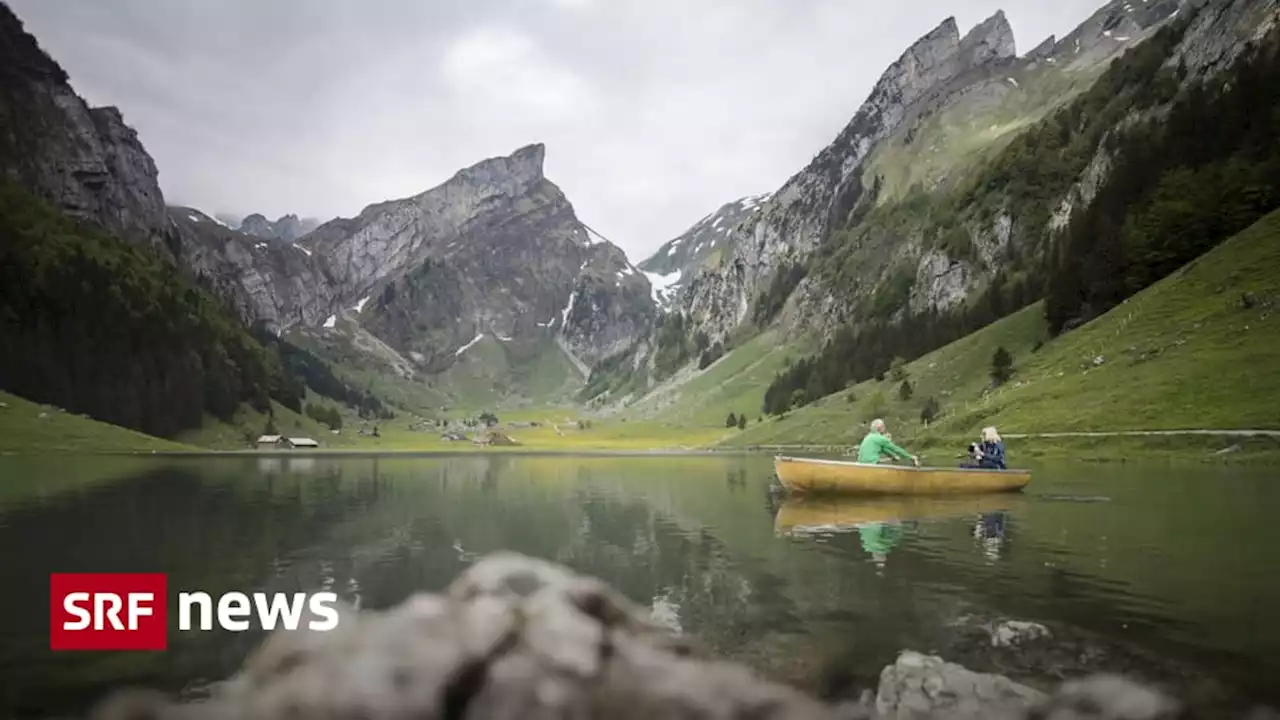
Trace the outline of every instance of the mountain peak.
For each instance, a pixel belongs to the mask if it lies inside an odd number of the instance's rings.
[[[973,28],[960,42],[960,55],[965,66],[970,67],[980,66],[992,60],[1017,57],[1015,37],[1011,26],[1003,10],[1000,10]]]
[[[56,61],[43,50],[34,36],[27,31],[24,24],[5,2],[0,2],[0,67],[5,75],[22,77],[30,82],[50,82],[64,84],[68,82],[67,73]]]
[[[518,149],[506,156],[490,157],[462,170],[455,174],[453,181],[470,182],[488,186],[503,186],[516,193],[545,179],[544,168],[546,149],[544,143],[532,143]]]
[[[520,148],[513,153],[508,159],[514,172],[539,179],[545,178],[544,167],[546,151],[545,143],[533,143]]]
[[[537,165],[540,171],[545,160],[546,148],[544,143],[538,142],[521,147],[510,156],[512,160],[532,163]]]
[[[924,43],[949,37],[957,41],[960,39],[960,35],[958,22],[956,16],[949,16],[943,20],[933,29],[918,39],[910,48],[913,48]]]

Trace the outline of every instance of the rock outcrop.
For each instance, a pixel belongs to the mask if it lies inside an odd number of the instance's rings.
[[[653,255],[636,266],[645,273],[653,287],[654,299],[660,306],[667,307],[673,303],[698,271],[705,265],[718,265],[730,256],[738,226],[761,210],[770,195],[764,194],[742,198],[728,203],[700,220],[679,236],[662,245]]]
[[[882,673],[877,691],[862,701],[828,705],[760,677],[741,666],[705,658],[694,643],[600,581],[542,561],[506,552],[482,558],[441,594],[418,594],[387,612],[344,613],[337,628],[329,632],[281,631],[269,637],[231,678],[181,702],[151,691],[125,690],[106,699],[91,714],[100,720],[148,717],[157,720],[277,719],[330,717],[407,718],[610,718],[828,719],[875,718],[959,720],[994,718],[1157,720],[1175,717],[1178,704],[1161,694],[1114,676],[1070,682],[1050,697],[999,676],[975,673],[936,657],[905,651]]]
[[[91,109],[71,88],[65,71],[39,47],[7,5],[0,4],[0,161],[0,174],[56,204],[69,215],[92,220],[126,239],[165,250],[169,224],[155,164],[116,107]]]
[[[650,281],[630,263],[621,249],[611,243],[601,242],[589,247],[584,266],[571,292],[572,303],[558,328],[558,333],[573,356],[591,364],[625,350],[647,334],[653,325],[656,309]]]
[[[1200,8],[1188,29],[1185,40],[1166,62],[1169,67],[1183,66],[1192,77],[1205,77],[1224,69],[1239,56],[1248,43],[1263,39],[1280,21],[1280,0],[1194,0],[1190,5]]]
[[[171,222],[179,240],[180,260],[217,294],[229,303],[247,326],[260,322],[277,333],[292,327],[319,325],[334,312],[341,294],[329,274],[327,263],[304,248],[275,238],[265,239],[231,229],[220,221],[192,208],[172,207],[170,211]]]
[[[354,219],[339,218],[321,225],[305,241],[306,247],[331,259],[338,270],[337,279],[344,288],[357,295],[366,293],[382,280],[402,274],[421,265],[426,259],[458,249],[468,233],[485,228],[492,218],[486,216],[494,210],[511,215],[519,200],[541,190],[551,193],[542,171],[546,148],[540,144],[527,146],[507,157],[491,158],[459,172],[443,184],[412,197],[378,203],[367,207]],[[576,241],[585,245],[585,229]],[[579,228],[565,228],[572,235]]]
[[[258,213],[254,213],[247,216],[241,221],[238,229],[243,233],[257,237],[278,239],[287,242],[294,242],[319,226],[319,222],[311,218],[301,219],[295,214],[287,214],[274,221],[270,221],[264,216]]]

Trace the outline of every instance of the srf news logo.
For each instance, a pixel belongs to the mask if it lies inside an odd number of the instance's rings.
[[[50,650],[114,650],[154,651],[168,649],[168,599],[167,575],[159,573],[56,573],[50,575]],[[241,633],[254,627],[248,618],[256,616],[262,629],[273,630],[279,625],[289,630],[299,629],[305,608],[318,618],[307,622],[308,630],[330,631],[338,625],[337,596],[333,593],[253,593],[252,597],[238,592],[226,593],[215,599],[205,592],[181,592],[177,597],[179,631],[190,631],[193,627],[193,617],[198,617],[196,624],[201,631],[217,628]]]

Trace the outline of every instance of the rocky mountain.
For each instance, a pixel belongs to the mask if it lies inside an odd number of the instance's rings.
[[[143,147],[135,131],[124,123],[120,111],[113,107],[91,108],[71,89],[65,71],[43,51],[7,6],[0,5],[0,169],[5,177],[57,205],[71,216],[91,220],[135,242],[164,249],[170,227],[163,197],[159,189],[157,168]]]
[[[729,256],[735,228],[759,210],[770,195],[764,194],[742,198],[726,204],[700,220],[678,237],[664,244],[650,257],[638,265],[648,278],[653,288],[655,302],[664,307],[669,307],[687,285],[689,280],[705,265],[717,266]]]
[[[134,130],[126,124],[117,108],[90,108],[72,89],[65,71],[42,50],[7,6],[0,5],[0,81],[4,94],[0,122],[0,167],[10,180],[48,200],[68,215],[92,221],[119,237],[156,250],[169,261],[189,270],[230,305],[247,325],[262,320],[275,327],[321,322],[329,313],[336,293],[322,262],[301,250],[264,242],[227,227],[225,223],[193,209],[167,207],[158,181],[159,171]]]
[[[719,266],[703,268],[691,282],[680,304],[712,338],[724,338],[737,326],[752,320],[759,298],[772,288],[798,294],[805,327],[815,321],[825,333],[854,313],[812,277],[786,287],[791,264],[804,265],[820,244],[887,199],[900,198],[912,189],[927,191],[954,180],[971,156],[979,156],[1088,86],[1071,76],[1094,79],[1107,62],[1148,36],[1179,9],[1178,2],[1131,3],[1116,1],[1100,10],[1062,41],[1041,43],[1033,52],[1019,58],[1012,29],[1001,11],[962,36],[952,17],[918,40],[882,75],[860,110],[835,140],[778,190],[758,214],[739,227],[731,255]],[[883,273],[894,256],[904,251],[914,257],[924,303],[948,308],[972,292],[984,269],[953,267],[952,259],[917,247],[869,247],[864,269]],[[865,287],[890,281],[890,277],[865,278]],[[999,224],[990,234],[993,246],[1001,244]],[[967,130],[969,137],[953,136]]]
[[[0,358],[0,386],[21,396],[165,438],[199,426],[212,416],[229,422],[244,405],[269,413],[276,404],[299,410],[305,388],[209,288],[217,278],[200,277],[197,255],[231,252],[235,245],[212,240],[207,246],[191,243],[166,206],[154,162],[116,108],[91,108],[71,89],[65,71],[39,47],[7,5],[0,4],[0,263],[0,332],[6,343]],[[241,321],[256,317],[256,309],[241,314]]]
[[[653,390],[665,397],[761,329],[776,328],[780,337],[822,350],[778,375],[764,401],[770,412],[783,412],[883,372],[894,357],[916,357],[1043,297],[1054,331],[1086,320],[1203,250],[1267,208],[1271,168],[1256,118],[1270,116],[1265,86],[1280,10],[1278,0],[1157,0],[1141,3],[1116,0],[1100,8],[1064,38],[1048,38],[1020,57],[1006,17],[999,12],[963,36],[951,18],[918,40],[884,73],[861,108],[836,139],[729,234],[723,260],[698,267],[672,307],[674,318],[625,355],[597,368],[583,396],[598,404],[628,401]],[[1229,216],[1201,220],[1219,229],[1190,231],[1185,222],[1210,186],[1228,194],[1207,203],[1233,207]],[[1212,151],[1195,136],[1197,126],[1220,128]],[[1200,180],[1191,181],[1161,164],[1172,158]],[[1126,160],[1121,150],[1152,155],[1142,162]]]
[[[274,221],[270,221],[263,215],[256,213],[243,217],[237,228],[243,233],[262,238],[274,238],[289,242],[295,241],[318,227],[321,223],[313,218],[300,219],[296,214],[287,214]]]
[[[276,332],[300,325],[319,325],[337,306],[341,291],[331,278],[327,263],[304,248],[282,239],[257,237],[229,227],[222,221],[193,208],[169,207],[169,214],[172,230],[178,238],[179,259],[231,306],[247,326],[260,322]]]
[[[317,347],[341,347],[361,368],[423,382],[470,357],[465,350],[482,336],[509,348],[510,369],[552,354],[548,364],[575,372],[580,386],[590,363],[630,345],[650,330],[656,310],[647,278],[629,263],[622,251],[579,222],[565,194],[543,175],[544,146],[533,145],[463,170],[441,185],[409,198],[370,205],[356,218],[341,218],[315,227],[291,214],[272,222],[259,215],[247,216],[237,229],[225,220],[188,207],[167,207],[159,186],[157,169],[138,137],[114,108],[91,109],[71,90],[66,73],[44,53],[8,8],[0,5],[0,168],[6,178],[52,202],[62,212],[97,223],[117,236],[153,250],[218,296],[248,326],[260,325],[280,336],[300,331],[337,340]],[[496,378],[487,367],[486,384],[521,392],[522,378]],[[329,358],[339,365],[353,360],[337,353]]]
[[[328,259],[335,283],[362,326],[425,370],[438,370],[452,363],[461,349],[484,335],[514,344],[552,335],[581,363],[590,363],[629,344],[648,331],[654,312],[648,281],[628,262],[622,251],[580,223],[564,193],[543,175],[545,146],[535,144],[462,170],[444,184],[415,196],[369,206],[355,218],[334,220],[315,229],[297,247]]]

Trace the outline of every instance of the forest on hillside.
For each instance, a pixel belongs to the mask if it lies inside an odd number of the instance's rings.
[[[1275,30],[1224,72],[1179,92],[1186,69],[1164,66],[1192,20],[1186,17],[1115,61],[1092,88],[1005,147],[970,183],[933,198],[916,193],[886,208],[877,208],[824,241],[809,263],[813,272],[824,275],[829,287],[856,286],[854,279],[842,275],[841,259],[868,234],[894,232],[910,217],[926,217],[926,236],[962,252],[965,223],[980,226],[998,212],[1009,212],[1020,225],[1000,271],[982,295],[953,312],[908,314],[904,306],[911,284],[886,283],[861,319],[838,330],[822,351],[780,372],[767,390],[763,410],[776,415],[885,373],[895,358],[913,360],[1043,298],[1050,329],[1054,334],[1087,322],[1244,229],[1280,204],[1280,83],[1280,30]],[[1076,210],[1062,231],[1050,231],[1050,214],[1103,145],[1112,158],[1111,171],[1091,204]]]
[[[220,302],[150,250],[126,243],[89,223],[72,220],[47,203],[9,182],[0,184],[0,228],[4,228],[4,242],[0,244],[0,331],[6,342],[0,357],[0,387],[32,400],[161,437],[172,437],[179,431],[200,426],[207,414],[228,420],[243,402],[268,413],[272,397],[294,410],[301,410],[301,386],[287,374],[277,354],[259,345]]]

